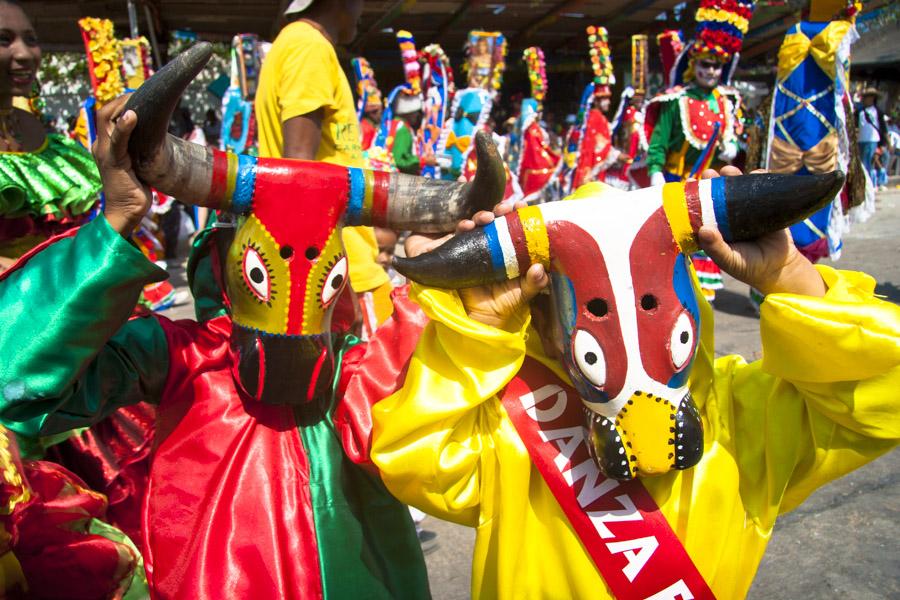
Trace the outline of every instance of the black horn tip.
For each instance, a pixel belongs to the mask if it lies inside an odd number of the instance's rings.
[[[159,147],[167,132],[170,118],[182,94],[188,85],[204,67],[212,55],[212,45],[207,42],[199,42],[168,63],[131,95],[124,110],[134,110],[138,117],[138,123],[129,140],[129,153],[139,164],[152,157]]]
[[[842,171],[833,171],[828,173],[813,175],[757,174],[723,178],[727,210],[727,224],[720,223],[720,228],[728,241],[741,241],[755,239],[767,233],[779,230],[801,221],[829,204],[843,187],[846,177]]]
[[[475,176],[470,185],[470,190],[473,213],[478,210],[490,210],[503,199],[506,188],[506,173],[503,162],[490,134],[486,132],[480,131],[475,134],[475,150],[477,158],[477,168]]]
[[[482,230],[477,229],[453,237],[436,249],[413,258],[393,257],[392,264],[397,271],[411,280],[427,286],[449,289],[456,289],[472,287],[506,279],[506,273],[495,269],[492,259],[488,241]]]

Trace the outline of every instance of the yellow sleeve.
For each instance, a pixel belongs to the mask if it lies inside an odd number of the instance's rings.
[[[423,332],[410,362],[403,387],[396,393],[373,406],[372,460],[379,468],[385,484],[398,499],[442,518],[470,526],[478,525],[483,471],[496,463],[494,440],[501,425],[501,407],[495,396],[516,374],[525,356],[525,339],[531,315],[524,309],[510,331],[490,327],[469,319],[456,292],[414,286],[410,294],[431,320]]]
[[[780,513],[792,510],[817,488],[852,471],[898,445],[900,431],[900,306],[873,297],[875,281],[867,275],[817,266],[830,290],[823,299],[781,293],[767,296],[761,308],[762,360],[748,365],[740,357],[730,356],[716,360],[714,394],[708,401],[706,412],[717,441],[729,447],[739,466],[741,494],[749,514],[770,522]]]
[[[340,82],[339,75],[340,67],[334,50],[322,36],[311,28],[294,28],[292,37],[282,46],[282,51],[277,58],[280,62],[277,81],[278,91],[277,95],[280,103],[280,117],[282,123],[292,118],[310,113],[320,108],[330,111],[335,110],[335,101],[336,89]]]
[[[389,278],[385,270],[376,262],[378,254],[378,247],[373,228],[361,226],[357,227],[346,227],[342,229],[342,239],[348,257],[350,284],[355,292],[360,293],[374,289],[388,282]]]

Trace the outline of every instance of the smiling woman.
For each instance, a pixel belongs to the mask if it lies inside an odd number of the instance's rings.
[[[36,94],[36,75],[41,59],[41,49],[31,22],[20,4],[12,0],[0,0],[0,273],[9,268],[17,258],[47,238],[84,222],[97,199],[100,186],[99,176],[90,154],[75,142],[56,134],[47,134],[38,116],[13,106],[13,97],[30,97]]]

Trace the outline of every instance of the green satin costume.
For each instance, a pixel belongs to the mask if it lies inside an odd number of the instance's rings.
[[[204,323],[172,322],[157,316],[128,319],[142,287],[167,275],[112,229],[102,216],[81,227],[76,234],[55,241],[0,281],[0,320],[8,325],[0,332],[0,352],[11,358],[0,363],[0,420],[12,430],[31,436],[46,435],[93,424],[119,407],[144,400],[158,404],[158,443],[151,474],[148,516],[165,481],[153,479],[155,471],[177,478],[177,450],[171,449],[173,431],[193,426],[189,414],[173,419],[165,406],[183,401],[167,399],[167,390],[179,389],[179,381],[207,367],[177,364],[187,352],[201,353],[189,344],[173,348],[172,343],[195,335],[210,337]],[[208,557],[209,568],[222,570],[220,580],[253,586],[262,597],[311,597],[316,587],[324,598],[429,597],[427,577],[415,532],[406,508],[391,497],[377,476],[349,462],[330,405],[294,418],[308,470],[308,506],[267,507],[262,493],[257,511],[290,521],[287,515],[310,512],[315,529],[312,544],[317,566],[314,585],[266,593],[267,578],[260,579]],[[231,330],[206,252],[215,246],[208,229],[197,239],[189,270],[199,318]],[[167,554],[178,554],[177,550],[153,546],[173,532],[153,533],[166,527],[157,510],[157,521],[145,520],[148,551],[144,551],[155,596],[165,598],[188,592],[194,597],[209,597],[191,587],[208,575],[186,576],[173,587],[173,577],[165,577]],[[270,579],[278,579],[282,561],[304,563],[306,547],[281,542],[281,530],[256,530],[249,543],[261,552],[269,543],[286,552],[271,563]],[[197,459],[180,468],[209,488],[206,496],[241,492],[223,480],[195,473]],[[264,477],[278,479],[280,470],[300,468],[259,462]],[[226,534],[224,546],[242,529],[247,529],[247,513]],[[172,504],[171,514],[206,510],[208,503],[200,507]],[[203,556],[227,550],[201,541]],[[226,472],[239,457],[219,457]],[[226,427],[214,419],[196,426]],[[231,411],[243,401],[236,398],[226,409]],[[187,442],[198,445],[197,434]],[[221,384],[209,394],[221,393]]]

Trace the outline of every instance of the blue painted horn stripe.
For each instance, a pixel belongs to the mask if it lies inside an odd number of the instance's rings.
[[[495,223],[493,222],[483,228],[490,252],[492,265],[495,275],[501,275],[503,279],[506,279],[506,268],[504,260],[503,253]]]
[[[365,193],[365,176],[360,168],[348,168],[349,180],[349,194],[347,211],[346,216],[346,223],[353,226],[358,225],[362,222],[362,215]]]
[[[245,155],[238,155],[238,165],[235,183],[235,188],[232,197],[232,211],[239,214],[248,214],[252,208],[252,204],[255,187],[255,183],[257,171],[257,158]]]
[[[713,203],[716,220],[718,228],[723,237],[727,241],[732,241],[732,236],[728,217],[726,191],[725,189],[727,177],[719,177],[711,180],[710,192]]]

